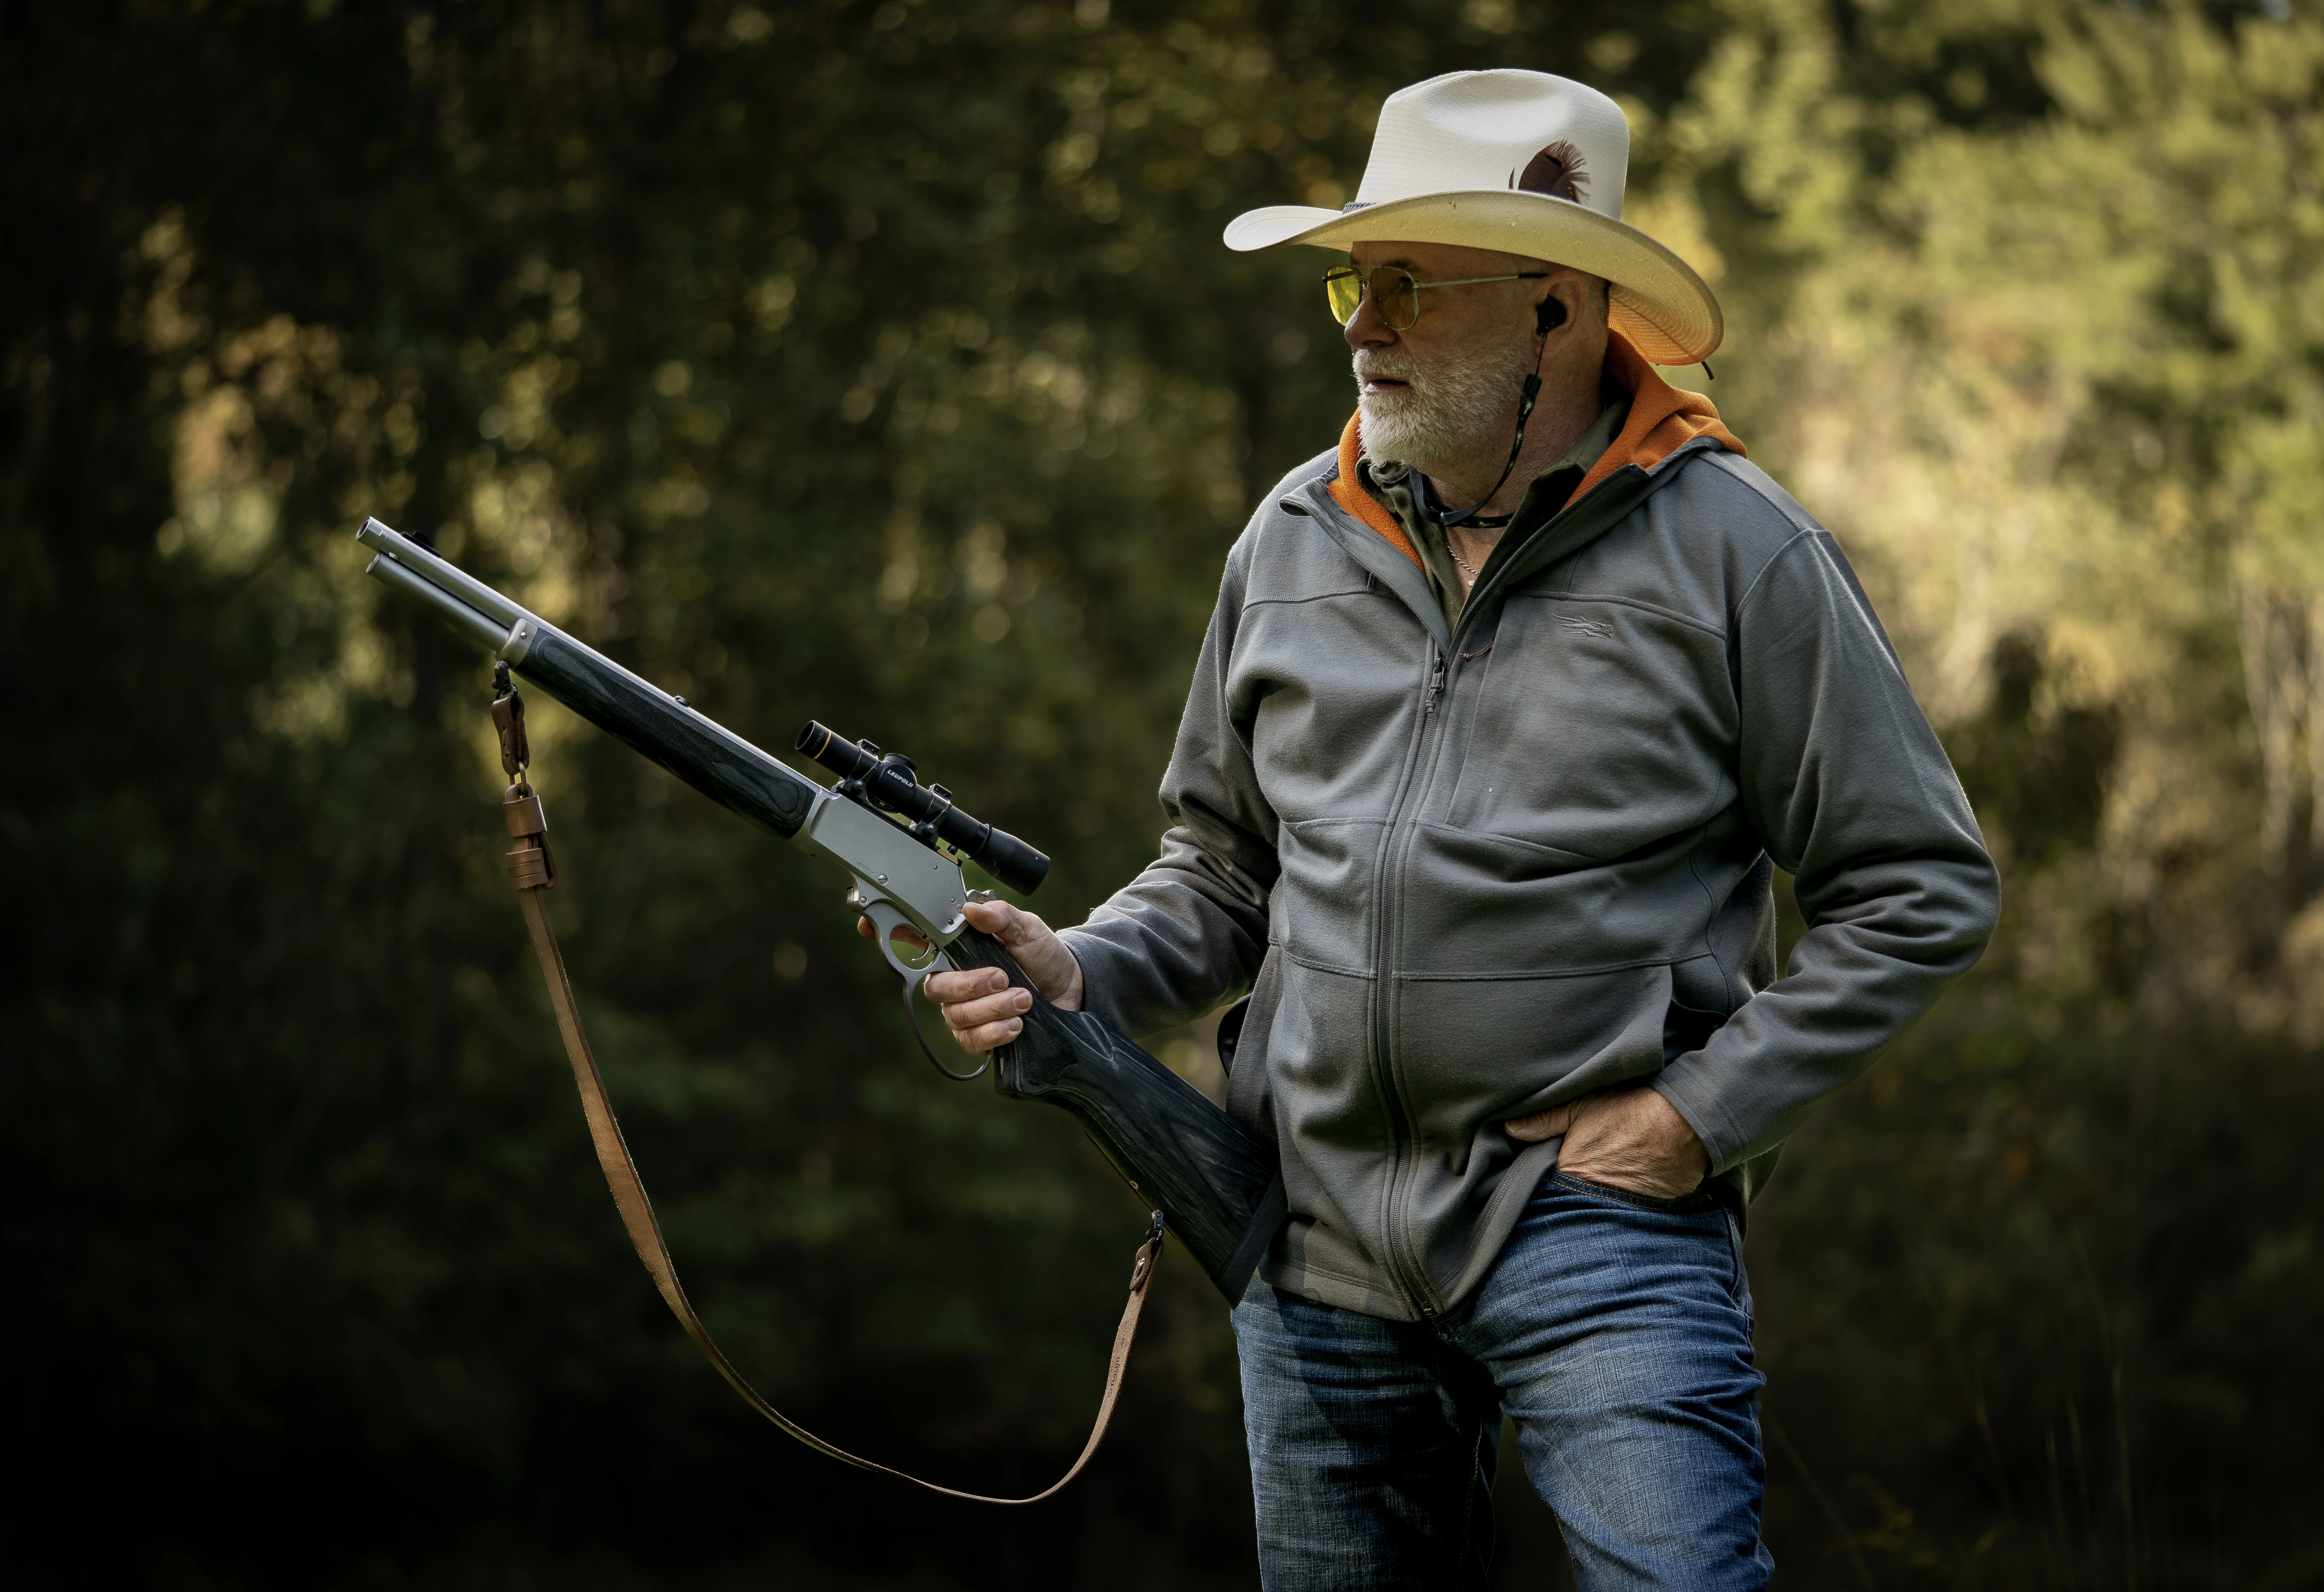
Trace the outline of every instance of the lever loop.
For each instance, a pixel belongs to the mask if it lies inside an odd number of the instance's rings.
[[[931,945],[918,960],[909,960],[899,952],[892,936],[899,929],[918,932],[899,909],[881,897],[866,898],[860,889],[852,893],[851,900],[874,925],[876,941],[884,958],[903,980],[902,997],[908,1021],[918,1044],[933,1066],[949,1080],[964,1082],[982,1077],[991,1064],[990,1055],[973,1072],[962,1072],[947,1065],[930,1045],[921,1027],[915,998],[928,976],[949,966],[940,950]]]

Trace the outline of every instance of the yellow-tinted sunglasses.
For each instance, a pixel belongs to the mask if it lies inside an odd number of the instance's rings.
[[[1438,281],[1417,281],[1407,270],[1384,265],[1365,272],[1351,265],[1334,268],[1324,275],[1328,300],[1335,320],[1344,327],[1355,317],[1368,291],[1384,324],[1391,330],[1409,329],[1419,317],[1418,293],[1420,290],[1544,278],[1550,272],[1526,272]]]

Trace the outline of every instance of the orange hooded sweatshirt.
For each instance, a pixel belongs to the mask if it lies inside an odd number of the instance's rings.
[[[1634,396],[1624,428],[1576,488],[1568,503],[1577,502],[1623,465],[1634,464],[1650,473],[1688,442],[1706,435],[1738,456],[1748,456],[1744,445],[1722,423],[1715,407],[1706,395],[1672,386],[1620,332],[1609,332],[1606,372]],[[1360,412],[1349,419],[1340,441],[1337,476],[1328,490],[1339,505],[1383,537],[1418,566],[1424,563],[1395,517],[1363,487],[1358,475]]]

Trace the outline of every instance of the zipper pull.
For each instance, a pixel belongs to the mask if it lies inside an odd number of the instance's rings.
[[[1443,654],[1432,649],[1433,664],[1424,699],[1424,716],[1433,713],[1434,708],[1445,685],[1447,663]]]

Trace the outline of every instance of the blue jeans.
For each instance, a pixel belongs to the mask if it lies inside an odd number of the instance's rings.
[[[1491,1491],[1502,1414],[1513,1419],[1529,1478],[1561,1523],[1582,1590],[1762,1588],[1773,1567],[1758,1538],[1765,1474],[1757,1424],[1751,1309],[1737,1218],[1705,1193],[1656,1201],[1554,1173],[1536,1192],[1476,1296],[1443,1322],[1397,1322],[1302,1299],[1255,1280],[1234,1312],[1254,1486],[1262,1584],[1269,1592],[1483,1587],[1492,1551]]]

